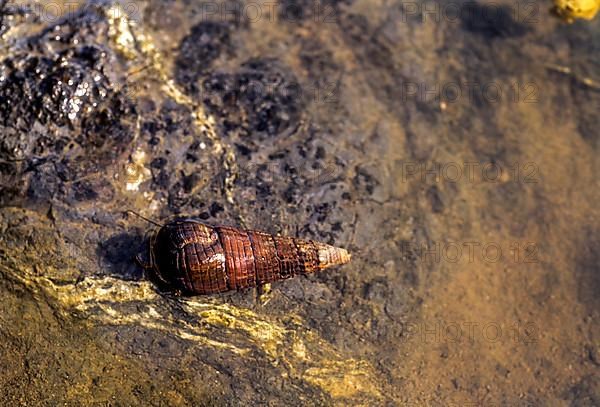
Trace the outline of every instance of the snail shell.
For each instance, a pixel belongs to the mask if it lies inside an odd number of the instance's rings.
[[[213,227],[194,220],[177,220],[162,226],[151,242],[150,254],[151,266],[159,279],[181,293],[191,295],[213,294],[233,290],[238,290],[293,277],[299,274],[310,273],[335,265],[345,264],[350,261],[350,255],[346,250],[314,241],[272,235],[264,232],[221,226]]]

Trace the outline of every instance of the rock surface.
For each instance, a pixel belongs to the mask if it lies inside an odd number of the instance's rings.
[[[598,131],[600,31],[597,24],[562,24],[552,18],[544,3],[485,5],[439,3],[433,14],[424,2],[340,1],[286,1],[270,6],[247,2],[150,2],[35,3],[0,1],[0,402],[4,405],[102,404],[121,405],[495,405],[600,405],[598,374],[598,254],[600,245]],[[161,222],[173,216],[193,216],[208,223],[240,226],[317,240],[350,249],[353,263],[338,269],[274,284],[270,293],[247,291],[205,298],[175,298],[158,291],[133,260],[153,226],[123,212],[129,208]],[[455,17],[451,5],[463,11]]]

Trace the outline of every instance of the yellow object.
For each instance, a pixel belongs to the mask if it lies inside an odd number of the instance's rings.
[[[600,0],[554,0],[554,6],[552,10],[555,14],[566,22],[570,23],[579,18],[589,20],[593,19],[600,9]]]

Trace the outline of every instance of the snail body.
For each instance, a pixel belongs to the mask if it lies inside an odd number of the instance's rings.
[[[300,274],[310,273],[336,265],[344,264],[350,261],[350,255],[346,250],[315,241],[273,235],[255,230],[246,230],[223,226],[212,226],[193,220],[187,219],[173,221],[162,226],[151,241],[149,266],[160,280],[182,294],[193,295],[213,294],[234,290],[239,290],[293,277]]]

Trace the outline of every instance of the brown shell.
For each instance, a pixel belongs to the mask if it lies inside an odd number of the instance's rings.
[[[350,261],[350,255],[346,250],[314,241],[272,235],[258,231],[244,230],[222,226],[213,227],[194,220],[178,220],[162,226],[151,243],[151,266],[159,278],[174,289],[186,294],[210,294],[242,289],[293,277],[299,274],[309,273],[335,265],[343,264]]]

